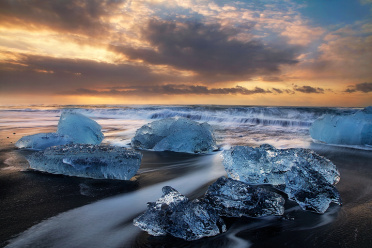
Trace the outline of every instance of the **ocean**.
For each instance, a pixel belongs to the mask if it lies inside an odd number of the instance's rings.
[[[179,105],[124,106],[120,105],[78,106],[35,106],[0,106],[0,246],[13,247],[328,247],[372,247],[372,148],[365,146],[334,146],[313,141],[309,134],[309,128],[316,119],[326,114],[353,114],[360,108],[235,106]],[[226,175],[222,164],[221,151],[236,145],[258,146],[267,143],[279,148],[308,148],[329,159],[336,165],[341,175],[341,180],[336,186],[343,202],[342,206],[333,205],[323,214],[304,211],[294,202],[286,199],[284,216],[259,218],[230,218],[225,221],[228,227],[227,232],[214,237],[189,242],[167,236],[154,238],[133,225],[131,220],[147,209],[145,203],[156,200],[162,195],[161,188],[167,184],[192,199],[203,196],[208,186],[221,176]],[[129,181],[101,180],[55,175],[30,170],[24,156],[32,152],[15,148],[14,143],[23,136],[44,132],[55,132],[60,114],[66,109],[72,109],[97,121],[101,126],[105,137],[103,144],[130,147],[130,141],[138,128],[149,122],[169,117],[184,117],[200,122],[207,122],[213,127],[219,150],[205,155],[164,152],[143,151],[142,164],[136,176]]]

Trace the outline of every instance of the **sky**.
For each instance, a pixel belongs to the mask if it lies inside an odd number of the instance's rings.
[[[372,105],[372,0],[249,0],[243,1],[163,0],[0,0],[0,105],[49,104],[193,104],[295,106],[328,106],[361,107]]]

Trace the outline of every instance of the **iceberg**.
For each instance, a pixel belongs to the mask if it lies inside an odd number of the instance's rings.
[[[25,136],[20,139],[16,142],[15,146],[19,148],[25,148],[37,150],[43,150],[51,146],[64,145],[73,143],[73,139],[67,135],[63,135],[55,133],[40,133],[38,134],[37,134]]]
[[[289,199],[295,200],[304,210],[311,210],[320,213],[324,213],[328,208],[331,202],[341,205],[340,195],[334,186],[340,179],[340,175],[334,164],[329,160],[308,149],[295,148],[287,149],[277,149],[270,145],[264,144],[257,148],[245,146],[237,146],[223,152],[223,163],[226,171],[229,177],[250,184],[271,184],[288,195]]]
[[[48,147],[55,146],[71,144],[93,144],[97,145],[101,143],[104,137],[103,133],[101,131],[101,127],[96,121],[92,120],[87,117],[77,113],[67,112],[62,112],[58,125],[58,129],[56,133],[42,133],[31,135],[25,136],[20,139],[16,142],[15,146],[19,148],[24,148],[38,150],[43,150]]]
[[[97,145],[101,143],[104,137],[103,133],[101,131],[101,126],[95,121],[85,116],[78,113],[70,112],[62,112],[58,125],[57,133],[62,135],[66,135],[73,138],[74,143],[79,144],[95,144]]]
[[[122,147],[104,146],[81,144],[75,144],[71,145],[57,146],[50,147],[42,151],[36,152],[26,157],[32,169],[43,171],[55,174],[61,174],[65,175],[101,179],[108,179],[129,180],[136,174],[140,166],[142,154]]]
[[[285,199],[279,194],[274,192],[274,190],[261,185],[250,185],[246,183],[229,178],[224,177],[220,177],[216,182],[210,185],[204,197],[205,201],[209,203],[212,208],[216,211],[219,216],[234,217],[239,217],[243,216],[252,217],[260,217],[274,215],[283,215],[284,211],[284,207]]]
[[[310,134],[313,139],[327,143],[332,144],[355,145],[372,145],[372,105],[364,109],[359,111],[354,114],[348,115],[326,115],[318,119],[314,122],[310,128]]]
[[[200,124],[186,118],[165,118],[167,119],[158,120],[143,126],[137,130],[135,136],[131,142],[132,147],[139,149],[152,149],[156,151],[169,151],[191,153],[206,153],[217,149],[216,141],[213,134],[211,126],[209,124],[205,123]]]
[[[154,236],[162,236],[168,234],[189,241],[200,239],[200,238],[213,236],[226,231],[226,226],[224,222],[206,202],[197,200],[191,201],[176,190],[169,186],[165,186],[162,190],[164,195],[155,202],[149,202],[147,211],[133,220],[134,225]]]

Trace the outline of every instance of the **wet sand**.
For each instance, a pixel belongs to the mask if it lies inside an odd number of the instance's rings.
[[[229,231],[218,236],[189,242],[167,236],[163,237],[153,237],[132,225],[132,219],[146,208],[146,202],[156,200],[161,194],[161,187],[168,185],[174,187],[182,193],[193,199],[202,196],[210,184],[221,175],[225,175],[219,152],[209,155],[195,155],[176,153],[143,151],[143,160],[137,175],[131,181],[101,180],[54,175],[30,170],[24,156],[31,152],[17,150],[13,145],[21,136],[42,132],[55,132],[59,114],[52,112],[41,121],[26,115],[16,121],[14,116],[1,120],[0,137],[0,246],[19,247],[106,247],[340,247],[372,247],[372,235],[370,231],[372,226],[372,151],[310,143],[309,147],[334,162],[341,173],[341,180],[336,186],[340,193],[343,203],[341,207],[332,204],[324,215],[301,210],[293,201],[286,200],[286,210],[283,217],[255,218],[225,218]],[[221,145],[230,141],[240,144],[256,146],[268,140],[277,144],[286,146],[292,142],[298,147],[310,141],[306,130],[302,128],[299,132],[276,127],[267,133],[268,127],[254,127],[242,125],[238,128],[223,126],[216,130]],[[133,134],[133,130],[144,121],[131,121],[131,127],[123,126],[124,120],[99,119],[104,128],[106,144],[127,144]]]

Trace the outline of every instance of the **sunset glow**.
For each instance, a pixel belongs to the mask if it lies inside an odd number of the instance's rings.
[[[276,1],[236,1],[232,2],[195,0],[165,1],[160,0],[122,1],[47,1],[33,0],[28,1],[8,0],[0,2],[0,105],[35,104],[223,104],[246,105],[315,106],[372,106],[372,0],[311,1],[298,0]]]

